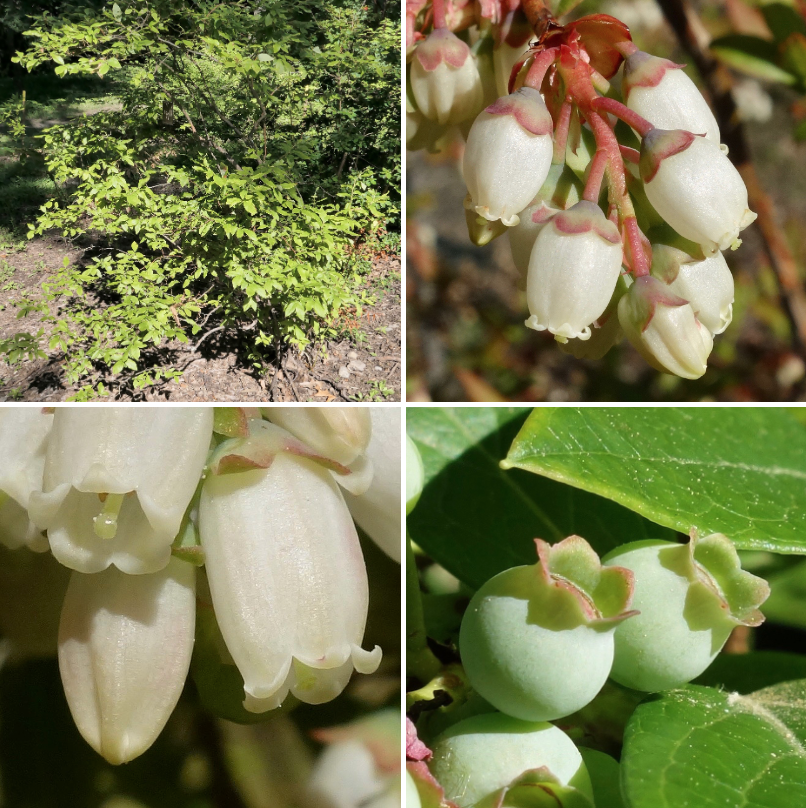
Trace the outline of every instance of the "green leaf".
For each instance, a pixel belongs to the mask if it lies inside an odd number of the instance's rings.
[[[106,61],[102,61],[99,65],[98,69],[98,73],[99,77],[102,77],[108,73],[110,66]]]
[[[704,673],[694,681],[694,684],[716,687],[745,694],[786,681],[806,679],[806,656],[774,651],[759,651],[742,654],[720,654]]]
[[[407,431],[419,448],[425,468],[425,488],[417,506],[408,519],[407,526],[414,541],[453,574],[474,588],[505,568],[536,562],[535,537],[555,542],[575,532],[583,536],[602,554],[623,542],[648,538],[674,539],[672,532],[651,523],[621,506],[575,488],[517,470],[503,471],[499,464],[529,412],[527,408],[415,408],[407,412]]]
[[[737,34],[725,36],[714,40],[711,45],[711,49],[715,56],[728,65],[757,78],[774,81],[790,85],[797,83],[797,78],[777,65],[778,52],[774,43],[757,37]]]
[[[776,43],[780,43],[787,39],[791,33],[796,32],[806,35],[806,22],[791,5],[774,2],[759,6],[760,10],[773,36]]]
[[[783,553],[806,553],[806,430],[785,410],[781,408],[536,408],[513,443],[504,466],[525,469],[612,499],[658,523],[687,534],[694,527],[702,534],[725,532],[740,549],[760,549]]]
[[[774,808],[806,808],[806,681],[799,680],[757,691],[749,695],[729,694],[710,688],[690,686],[651,697],[636,708],[627,726],[622,759],[622,788],[630,808],[679,808],[684,805],[702,808]]]

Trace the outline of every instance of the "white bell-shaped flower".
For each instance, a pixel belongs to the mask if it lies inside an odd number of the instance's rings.
[[[560,212],[560,210],[546,203],[539,195],[519,215],[519,223],[507,229],[511,252],[516,267],[523,277],[526,277],[533,247],[539,233],[556,213]]]
[[[589,340],[571,339],[559,345],[562,351],[579,359],[597,360],[606,355],[608,351],[624,337],[618,318],[618,303],[631,282],[631,275],[621,274],[612,297],[605,311],[594,323]]]
[[[681,130],[670,131],[654,129],[643,138],[641,147],[640,172],[648,199],[660,216],[682,236],[701,245],[706,255],[714,255],[717,251],[738,246],[738,233],[756,219],[756,214],[749,210],[747,189],[737,170],[714,142]]]
[[[683,130],[703,136],[719,146],[720,134],[718,124],[712,111],[693,81],[683,71],[682,66],[665,59],[639,51],[627,57],[624,63],[622,89],[628,108],[640,115],[658,129],[667,130]]]
[[[263,407],[261,410],[265,418],[281,427],[305,443],[316,452],[341,464],[348,465],[365,452],[370,441],[372,426],[369,408],[363,407],[350,407],[330,406],[328,407]]]
[[[476,114],[483,104],[483,86],[477,63],[468,46],[448,29],[435,29],[416,47],[410,69],[411,89],[419,109],[425,117],[442,124],[456,124]]]
[[[400,408],[396,407],[371,407],[372,434],[367,453],[373,467],[373,478],[368,490],[358,497],[346,492],[345,498],[351,513],[358,525],[392,558],[399,563],[401,559],[401,464],[402,424]]]
[[[687,301],[672,294],[663,282],[649,275],[637,279],[620,301],[618,309],[619,320],[628,339],[650,365],[660,371],[689,379],[699,379],[707,370],[707,360],[713,345],[713,339],[710,331],[698,321],[691,306]]]
[[[463,175],[477,213],[489,220],[499,219],[507,226],[518,225],[518,215],[533,199],[548,176],[553,152],[552,119],[539,92],[531,87],[524,87],[488,106],[473,122],[467,141],[463,161]]]
[[[361,673],[374,673],[381,659],[381,650],[365,651],[361,647],[368,607],[368,581],[356,530],[340,490],[327,469],[304,455],[305,449],[280,427],[253,419],[248,438],[221,444],[212,459],[211,472],[203,486],[199,510],[199,531],[214,608],[224,641],[244,680],[245,709],[260,713],[278,707],[289,692],[307,703],[323,703],[336,697],[345,687],[354,668]]]
[[[47,447],[42,493],[32,493],[28,510],[33,522],[48,531],[51,550],[60,563],[82,572],[98,572],[112,565],[130,574],[153,573],[168,564],[172,544],[204,468],[213,429],[213,407],[140,407],[124,406],[97,408],[75,407],[57,408]]]
[[[530,259],[527,280],[527,300],[531,315],[525,325],[538,331],[549,330],[560,342],[572,338],[590,339],[590,326],[606,309],[616,287],[622,260],[622,243],[617,227],[607,219],[596,204],[583,200],[566,211],[556,214],[537,236]]]
[[[84,739],[111,764],[125,763],[142,754],[162,731],[181,694],[187,676],[194,642],[195,620],[195,567],[173,558],[161,571],[152,574],[132,576],[113,568],[94,574],[73,573],[65,597],[59,631],[59,665],[66,698],[75,723]]]
[[[353,494],[363,494],[369,486],[373,476],[373,468],[365,453],[370,441],[372,426],[369,407],[265,407],[261,409],[266,418],[289,432],[308,446],[317,454],[349,468],[352,474],[344,476],[336,476],[337,481]]]
[[[45,551],[48,547],[47,537],[29,520],[28,511],[30,497],[33,492],[41,490],[45,458],[46,441],[53,422],[53,415],[38,407],[7,406],[0,409],[0,542],[11,550],[25,545],[34,551]]]
[[[700,322],[714,335],[724,332],[731,322],[734,297],[734,280],[723,254],[719,252],[699,262],[681,250],[665,245],[653,245],[653,262],[652,275],[665,282],[672,293],[688,301]]]

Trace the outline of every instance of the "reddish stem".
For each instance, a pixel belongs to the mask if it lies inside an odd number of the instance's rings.
[[[610,155],[606,149],[597,149],[591,162],[583,194],[583,199],[591,202],[598,203],[602,183]]]
[[[632,128],[637,131],[642,138],[655,127],[651,123],[641,116],[629,109],[622,103],[614,99],[603,97],[598,97],[591,102],[591,108],[597,111],[603,111],[614,115],[626,123]]]
[[[562,105],[559,113],[557,122],[555,126],[553,154],[552,162],[556,164],[561,164],[565,162],[565,156],[567,140],[569,132],[572,109],[572,102],[567,98]]]
[[[447,28],[445,5],[445,0],[432,0],[432,5],[434,24],[434,29]]]
[[[639,49],[632,40],[628,40],[613,43],[613,46],[622,56],[626,58],[639,51]]]
[[[640,152],[632,148],[623,145],[619,145],[620,151],[623,158],[631,163],[638,164],[640,159]]]
[[[632,260],[632,269],[636,278],[648,275],[650,270],[648,257],[644,249],[642,234],[634,215],[624,218],[623,225],[629,243]]]
[[[524,81],[524,85],[540,91],[545,75],[549,68],[555,60],[559,52],[559,48],[549,48],[536,55],[532,63],[529,68],[527,75]]]

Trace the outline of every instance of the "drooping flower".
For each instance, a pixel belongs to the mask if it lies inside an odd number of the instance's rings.
[[[525,278],[528,272],[529,263],[533,247],[539,233],[555,214],[561,211],[545,202],[542,197],[538,195],[519,215],[519,223],[507,229],[511,252],[516,267],[521,274]]]
[[[639,114],[657,128],[665,130],[683,130],[702,136],[719,145],[720,133],[718,124],[711,109],[694,83],[682,70],[683,66],[638,50],[625,60],[623,71],[622,91],[628,108]]]
[[[666,283],[671,292],[689,302],[698,320],[714,335],[724,332],[731,322],[734,297],[734,284],[733,277],[722,253],[717,253],[699,262],[681,250],[665,245],[653,245],[653,261],[652,274]]]
[[[536,330],[549,330],[560,341],[573,338],[590,339],[590,326],[605,310],[614,292],[622,261],[621,238],[615,225],[607,219],[596,204],[582,200],[567,211],[556,214],[537,236],[530,258],[527,281],[527,299],[531,315],[525,325]]]
[[[651,276],[645,276],[637,279],[620,301],[618,311],[619,320],[627,338],[651,366],[658,370],[689,379],[699,379],[707,370],[707,360],[713,345],[713,339],[709,330],[697,319],[691,306],[687,301],[671,293],[663,282]]]
[[[111,764],[126,763],[145,751],[162,731],[182,692],[189,668],[194,639],[195,617],[195,567],[174,558],[163,569],[156,573],[132,576],[113,568],[94,574],[73,572],[63,606],[59,634],[59,665],[66,698],[76,725],[87,742]]]
[[[199,531],[214,608],[225,643],[244,680],[245,709],[259,713],[278,707],[289,692],[307,703],[321,703],[335,698],[345,687],[354,669],[371,674],[380,662],[381,650],[365,651],[361,647],[368,606],[367,576],[356,530],[338,486],[320,458],[279,426],[253,419],[247,437],[223,443],[214,453],[210,473],[203,486],[199,510]]]
[[[163,568],[170,559],[170,548],[203,470],[212,434],[213,407],[154,408],[150,407],[118,407],[100,408],[69,407],[57,409],[48,442],[42,492],[31,494],[29,510],[32,521],[47,531],[52,552],[61,563],[80,572],[98,572],[113,564],[126,573],[151,573]]]
[[[739,173],[714,142],[681,130],[670,131],[654,129],[643,138],[641,147],[640,172],[649,201],[660,215],[682,236],[701,245],[706,255],[714,255],[717,251],[739,246],[738,233],[756,219],[756,214],[749,210],[747,190]]]
[[[32,493],[41,489],[45,458],[46,441],[53,422],[53,415],[40,408],[16,406],[0,408],[0,543],[11,549],[25,546],[36,551],[45,551],[48,547],[47,537],[30,520],[28,514],[29,501]]]
[[[469,47],[450,31],[443,28],[432,31],[416,48],[410,68],[410,81],[413,94],[419,109],[424,116],[441,124],[456,124],[477,113],[483,102],[483,89],[479,70]]]
[[[366,452],[373,465],[373,479],[367,491],[358,497],[346,492],[345,498],[353,518],[366,533],[392,558],[399,563],[401,559],[401,410],[396,407],[372,407],[371,411],[372,425],[372,437]]]
[[[487,220],[499,219],[507,226],[516,225],[519,219],[517,214],[525,208],[535,196],[546,179],[551,165],[553,146],[552,136],[553,126],[552,119],[538,91],[529,87],[523,87],[514,93],[498,100],[483,111],[474,121],[469,134],[463,160],[463,174],[476,211]]]

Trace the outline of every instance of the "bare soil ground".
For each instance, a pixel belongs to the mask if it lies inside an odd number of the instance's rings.
[[[363,284],[377,302],[360,313],[345,311],[339,324],[340,337],[323,345],[310,346],[303,352],[289,349],[281,359],[269,356],[263,373],[241,363],[237,348],[238,334],[222,332],[204,342],[197,352],[179,342],[161,346],[154,357],[161,366],[167,364],[185,370],[181,378],[157,384],[142,391],[135,391],[121,378],[109,375],[100,379],[111,393],[109,401],[276,401],[281,402],[399,401],[401,397],[401,302],[399,257],[376,256]],[[66,256],[72,261],[80,260],[81,252],[56,237],[34,239],[23,250],[0,251],[0,339],[7,339],[20,332],[36,333],[41,326],[45,329],[41,344],[48,357],[12,366],[0,362],[0,401],[65,401],[78,391],[65,380],[59,353],[46,347],[53,326],[34,313],[19,320],[15,303],[24,293],[36,299],[43,283],[51,277]]]

